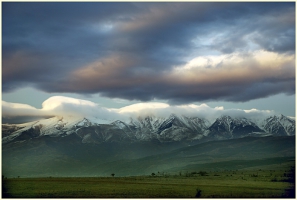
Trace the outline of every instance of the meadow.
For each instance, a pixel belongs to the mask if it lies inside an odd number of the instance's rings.
[[[181,171],[175,174],[169,174],[162,172],[152,172],[152,174],[144,176],[118,177],[116,175],[108,177],[55,177],[33,178],[21,178],[23,177],[8,178],[4,177],[2,187],[2,198],[50,198],[54,197],[67,198],[192,198],[196,197],[207,198],[217,197],[220,198],[226,198],[230,197],[237,198],[284,198],[288,197],[295,198],[295,166],[292,161],[291,165],[271,166],[268,168],[252,168],[241,170],[203,171]]]

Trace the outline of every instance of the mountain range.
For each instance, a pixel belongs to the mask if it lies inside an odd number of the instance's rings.
[[[118,120],[111,122],[93,117],[75,117],[71,116],[57,117],[50,118],[23,124],[2,124],[2,143],[6,143],[16,141],[20,141],[44,136],[59,137],[63,137],[74,134],[81,138],[82,143],[97,143],[121,141],[130,142],[148,141],[157,140],[161,142],[186,141],[206,141],[227,139],[240,138],[248,136],[265,136],[269,135],[286,136],[290,136],[295,135],[295,120],[282,115],[265,118],[261,120],[253,120],[242,117],[240,118],[233,118],[229,116],[223,116],[219,117],[212,123],[206,119],[195,117],[180,116],[173,114],[166,118],[162,117],[150,116],[131,118],[126,122]]]
[[[149,174],[153,172],[172,172],[176,173],[181,170],[204,169],[237,169],[265,163],[275,164],[294,159],[295,155],[295,120],[282,115],[269,117],[261,119],[249,119],[241,117],[220,116],[211,122],[203,118],[184,116],[173,114],[168,117],[141,116],[124,121],[119,120],[109,121],[93,117],[66,116],[49,118],[23,124],[2,124],[2,173],[7,177],[58,176],[108,176],[112,173],[122,176]]]

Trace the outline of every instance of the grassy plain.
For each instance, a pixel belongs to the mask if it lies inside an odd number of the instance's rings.
[[[149,176],[119,177],[89,177],[70,177],[22,178],[4,178],[2,189],[3,192],[2,197],[24,198],[49,198],[53,197],[82,198],[182,198],[189,198],[197,196],[197,190],[201,190],[200,197],[205,198],[217,197],[222,198],[232,197],[237,198],[250,198],[255,197],[259,198],[268,197],[270,198],[275,197],[295,197],[294,179],[295,175],[295,165],[293,161],[291,165],[273,166],[273,168],[254,168],[242,170],[204,171],[192,171],[180,172],[176,174],[169,174],[157,172]]]

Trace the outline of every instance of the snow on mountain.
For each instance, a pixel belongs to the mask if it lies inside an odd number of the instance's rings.
[[[19,136],[24,132],[30,129],[36,122],[28,122],[30,123],[16,124],[6,124],[2,125],[2,143],[5,143],[13,140]]]
[[[2,142],[6,143],[10,141],[17,140],[21,141],[30,138],[46,136],[57,137],[59,136],[64,137],[71,134],[75,134],[80,137],[83,143],[98,143],[110,141],[148,141],[156,139],[162,142],[189,140],[199,140],[205,138],[208,140],[227,139],[251,136],[284,135],[295,135],[295,120],[282,115],[278,116],[272,116],[262,120],[257,119],[255,124],[255,119],[240,118],[236,118],[228,116],[222,116],[218,118],[212,123],[205,119],[196,117],[191,117],[180,115],[172,114],[168,117],[157,117],[151,114],[146,116],[131,117],[129,121],[122,121],[118,120],[112,121],[94,117],[74,116],[55,117],[19,125],[3,125]]]
[[[129,124],[135,129],[135,135],[137,139],[146,140],[157,139],[161,141],[178,141],[184,139],[194,138],[198,135],[203,135],[209,124],[208,120],[198,118],[194,118],[176,115],[172,114],[167,118],[161,117],[157,117],[152,115],[144,117],[138,117],[134,119],[132,117]],[[200,136],[196,138],[201,138]]]
[[[275,116],[277,115],[269,117],[262,122],[262,126],[265,131],[277,135],[295,135],[295,120],[294,120],[283,115]]]
[[[135,118],[130,118],[129,126],[131,126],[135,133],[135,137],[137,140],[141,140],[146,141],[151,140],[154,138],[156,138],[160,127],[165,123],[166,119],[167,118],[157,117],[153,116],[155,115],[149,115],[147,116],[139,116]]]
[[[294,135],[295,133],[295,120],[292,119],[283,115],[281,115],[279,119],[280,124],[283,126],[287,133],[287,135]]]
[[[167,120],[162,123],[158,130],[159,138],[162,138],[163,140],[167,140],[169,139],[175,141],[185,140],[190,139],[201,139],[207,130],[209,123],[206,119],[202,119],[197,117],[188,117],[181,115],[176,115],[172,114]]]
[[[213,137],[219,139],[230,138],[234,138],[243,137],[251,134],[254,132],[265,132],[259,128],[255,123],[248,119],[244,118],[232,118],[229,116],[223,116],[219,118],[209,127],[209,132],[208,136]]]

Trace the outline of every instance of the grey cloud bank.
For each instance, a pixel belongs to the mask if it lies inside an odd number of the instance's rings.
[[[243,102],[282,93],[289,95],[295,95],[295,2],[282,2],[264,3],[255,2],[241,3],[208,3],[204,2],[170,3],[91,2],[87,3],[70,2],[20,3],[3,2],[2,43],[2,91],[6,93],[22,87],[29,86],[48,92],[65,92],[91,94],[99,94],[107,97],[146,101],[157,99],[167,100],[171,104],[181,104],[209,100],[219,100],[237,102]]]

